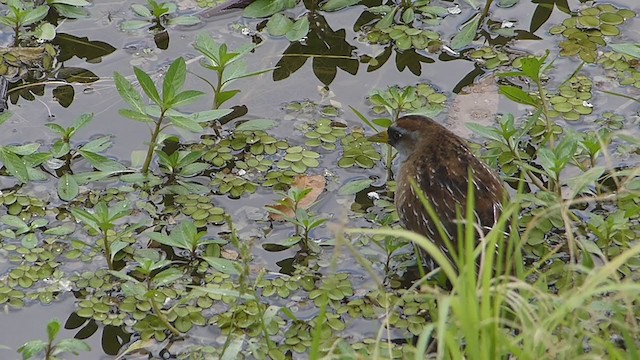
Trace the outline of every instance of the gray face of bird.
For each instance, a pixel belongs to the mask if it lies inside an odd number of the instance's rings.
[[[388,132],[389,144],[393,146],[398,152],[398,156],[396,161],[401,164],[413,153],[417,145],[419,140],[416,132],[397,126],[390,126],[387,131]]]

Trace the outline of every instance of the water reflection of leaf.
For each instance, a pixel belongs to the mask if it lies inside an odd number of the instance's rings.
[[[68,34],[58,32],[52,44],[57,45],[60,51],[57,58],[60,63],[70,59],[74,56],[85,59],[88,62],[96,63],[101,61],[101,58],[114,52],[116,48],[105,42],[99,41],[91,41],[86,37],[78,37]]]
[[[432,59],[423,55],[416,53],[415,49],[405,51],[401,52],[397,52],[396,59],[396,65],[398,70],[402,71],[407,67],[413,74],[417,76],[421,75],[421,63],[432,63],[436,62]]]
[[[292,43],[284,52],[282,57],[276,65],[273,75],[275,81],[286,79],[304,65],[308,58],[312,58],[312,65],[314,74],[323,84],[328,85],[335,79],[339,68],[353,75],[357,73],[359,65],[358,60],[351,55],[356,48],[345,40],[346,33],[344,29],[333,31],[327,23],[324,17],[313,13],[309,13],[310,30],[305,43],[297,42]]]
[[[75,67],[64,67],[59,70],[56,75],[56,79],[65,80],[70,83],[89,83],[97,81],[99,78],[97,75],[87,69]]]
[[[75,92],[73,86],[69,85],[63,85],[58,87],[53,90],[53,97],[61,106],[66,108],[70,106],[74,98]]]
[[[567,0],[534,0],[531,2],[538,4],[533,14],[530,26],[530,32],[535,33],[550,17],[554,7],[556,7],[561,11],[565,13],[570,14],[570,9]]]

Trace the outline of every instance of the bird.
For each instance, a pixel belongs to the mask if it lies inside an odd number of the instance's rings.
[[[429,201],[455,249],[460,213],[464,219],[465,213],[470,171],[474,189],[476,222],[484,232],[490,229],[496,224],[501,214],[508,195],[498,174],[471,152],[466,141],[432,119],[422,115],[407,115],[400,118],[384,131],[369,137],[369,141],[389,144],[396,149],[399,168],[396,177],[396,190],[394,201],[401,224],[405,229],[421,234],[435,243],[453,263],[450,252],[437,229],[436,222],[431,218],[411,185],[411,178]],[[432,269],[437,265],[423,252],[428,266]]]

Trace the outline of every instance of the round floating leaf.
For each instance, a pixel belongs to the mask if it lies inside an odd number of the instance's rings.
[[[620,34],[620,31],[616,26],[607,24],[602,24],[600,27],[600,29],[603,35],[608,36],[616,36]]]
[[[606,24],[614,25],[618,25],[623,23],[624,22],[624,18],[620,15],[616,13],[601,13],[599,17],[602,22]]]
[[[600,20],[594,16],[586,15],[588,16],[582,16],[578,17],[578,24],[579,24],[584,27],[589,28],[597,28],[600,24]]]
[[[554,109],[559,112],[564,113],[571,111],[573,109],[573,105],[567,102],[561,102],[553,105]]]

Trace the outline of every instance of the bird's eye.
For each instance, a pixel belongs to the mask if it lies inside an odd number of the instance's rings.
[[[398,129],[394,127],[390,127],[388,130],[388,133],[389,139],[391,143],[395,143],[399,141],[403,136],[402,132],[398,130]]]

